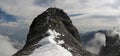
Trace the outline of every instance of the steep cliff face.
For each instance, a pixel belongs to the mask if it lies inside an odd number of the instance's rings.
[[[113,29],[115,30],[109,30],[105,33],[106,39],[106,46],[104,46],[102,47],[100,52],[99,55],[102,56],[120,56],[120,34],[119,30]]]
[[[63,10],[56,8],[48,8],[47,10],[35,18],[30,27],[29,33],[27,39],[26,43],[22,50],[19,51],[15,54],[12,56],[46,56],[44,55],[49,56],[95,56],[95,55],[90,53],[83,48],[80,40],[79,34],[77,30],[73,25],[72,22],[65,12]]]

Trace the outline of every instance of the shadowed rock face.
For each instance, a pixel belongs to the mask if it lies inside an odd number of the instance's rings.
[[[63,10],[56,8],[49,8],[41,14],[36,17],[33,21],[30,27],[29,33],[28,34],[26,43],[22,50],[19,51],[15,54],[12,56],[27,56],[31,54],[35,49],[41,47],[41,45],[34,45],[36,44],[48,35],[46,34],[45,34],[48,30],[49,29],[54,30],[59,33],[62,34],[64,34],[59,36],[61,38],[55,38],[55,41],[58,42],[58,40],[64,40],[65,43],[61,45],[63,47],[67,50],[72,53],[73,56],[95,56],[95,55],[90,53],[83,48],[81,43],[79,34],[77,30],[73,25],[72,22],[68,16]],[[72,49],[69,49],[70,48]]]

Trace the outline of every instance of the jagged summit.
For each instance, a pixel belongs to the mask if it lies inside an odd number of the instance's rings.
[[[68,14],[65,13],[62,9],[56,8],[49,8],[43,13],[47,12],[45,13],[50,13],[48,14],[52,16],[53,14],[53,16],[57,15],[62,16],[64,16],[68,17],[66,16]],[[66,14],[65,15],[63,14]]]
[[[72,22],[65,12],[62,10],[57,8],[49,8],[46,11],[39,15],[39,16],[35,18],[30,27],[30,29],[32,29],[32,30],[30,30],[30,33],[32,33],[32,34],[36,34],[38,31],[39,33],[45,33],[49,28],[52,28],[53,29],[53,28],[58,28],[59,27],[59,25],[57,26],[58,22],[57,21],[61,21],[61,23],[63,23],[64,27],[66,28],[66,30],[68,30],[72,35],[75,36],[76,39],[79,41],[80,41],[79,34],[77,34],[78,32],[77,29],[72,25]],[[33,32],[33,29],[35,29],[36,30],[36,32]],[[38,27],[38,25],[42,27]],[[36,28],[38,27],[38,29],[35,29]],[[39,32],[40,31],[42,30],[42,32]],[[41,29],[41,30],[38,30],[38,29]],[[56,20],[58,20],[56,21]],[[29,37],[28,38],[29,39]],[[37,25],[37,26],[36,25]],[[31,38],[30,38],[31,39]]]
[[[81,43],[79,34],[77,30],[72,23],[72,22],[66,13],[62,10],[58,8],[49,8],[41,14],[36,17],[33,21],[30,27],[29,33],[28,34],[26,43],[22,50],[18,51],[15,55],[12,56],[29,56],[27,55],[32,56],[57,56],[55,55],[60,56],[94,56],[94,54],[92,54],[87,51],[83,48]],[[46,54],[48,55],[45,55]]]

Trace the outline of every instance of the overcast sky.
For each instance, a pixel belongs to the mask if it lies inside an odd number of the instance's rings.
[[[0,34],[1,39],[5,36],[11,40],[17,40],[23,42],[25,41],[27,33],[29,29],[29,26],[34,18],[38,15],[40,14],[48,8],[51,7],[55,7],[63,9],[70,17],[73,22],[74,25],[78,28],[79,32],[93,31],[96,30],[111,29],[111,28],[119,25],[120,13],[120,0],[0,0]],[[13,49],[15,48],[11,46],[12,50]],[[11,43],[10,41],[9,45]],[[2,44],[1,42],[0,46]],[[7,41],[6,39],[5,41]]]

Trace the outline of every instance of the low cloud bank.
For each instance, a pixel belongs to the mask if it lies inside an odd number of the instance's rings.
[[[87,50],[95,54],[98,54],[101,48],[101,47],[106,45],[105,41],[106,39],[105,40],[105,35],[101,33],[96,33],[94,36],[94,38],[87,42],[86,47],[85,45],[86,49]]]
[[[19,50],[15,48],[15,45],[18,45],[16,43],[20,44],[18,43],[20,42],[12,42],[10,38],[7,36],[1,35],[0,33],[0,56],[10,56],[17,52]],[[22,45],[22,44],[21,43],[21,45]],[[20,45],[19,44],[19,46],[20,46]]]

